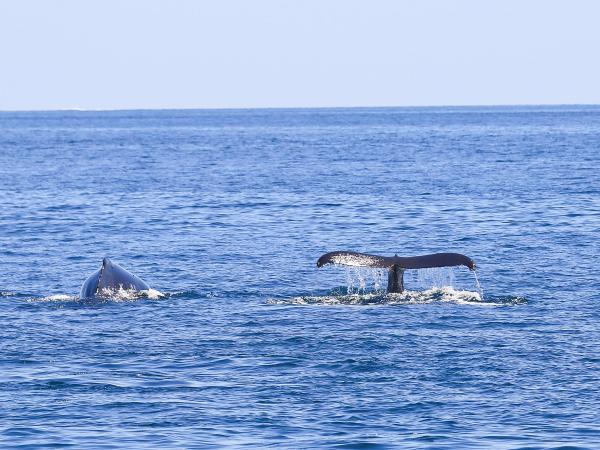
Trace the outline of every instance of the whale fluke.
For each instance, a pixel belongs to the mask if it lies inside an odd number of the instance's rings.
[[[474,271],[476,267],[474,260],[464,255],[457,253],[441,253],[410,257],[401,257],[396,255],[392,257],[388,257],[363,253],[348,251],[335,251],[324,254],[317,260],[317,267],[321,267],[325,265],[331,264],[361,267],[386,268],[389,270],[388,277],[388,292],[402,292],[404,287],[403,282],[403,274],[405,269],[415,269],[460,266],[465,266]]]
[[[89,298],[94,298],[101,295],[104,290],[114,291],[120,289],[138,291],[149,290],[150,286],[138,277],[132,274],[117,264],[113,262],[108,258],[103,259],[102,267],[89,276],[83,284],[81,288],[80,295],[80,299]]]
[[[441,253],[410,257],[402,257],[398,256],[388,257],[363,253],[348,251],[335,251],[324,254],[317,260],[317,268],[329,264],[363,267],[386,268],[396,265],[403,269],[415,269],[441,267],[458,266],[463,265],[467,267],[471,270],[475,270],[475,262],[470,258],[464,255],[457,253]]]

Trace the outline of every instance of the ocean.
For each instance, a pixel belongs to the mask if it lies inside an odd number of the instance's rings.
[[[600,447],[600,176],[600,106],[487,107],[0,112],[0,447],[5,448],[71,447],[76,448],[410,448],[591,449]],[[442,252],[462,252],[477,261],[477,276],[464,267],[406,271],[404,295],[385,295],[386,274],[376,269],[315,266],[319,255],[336,249],[405,256]],[[79,300],[79,287],[107,256],[163,294]]]

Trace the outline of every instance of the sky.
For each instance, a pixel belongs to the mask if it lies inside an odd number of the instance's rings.
[[[199,108],[397,106],[528,104],[600,104],[600,1],[593,0],[295,0],[36,0],[0,0],[0,110]]]

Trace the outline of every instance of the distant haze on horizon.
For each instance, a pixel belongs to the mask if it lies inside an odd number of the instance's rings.
[[[269,0],[180,1],[134,0],[125,1],[25,0],[14,2],[0,0],[0,110],[207,108],[395,106],[526,104],[600,104],[600,27],[600,1],[492,0],[419,1]]]

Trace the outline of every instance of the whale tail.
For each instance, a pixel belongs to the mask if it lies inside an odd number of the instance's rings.
[[[392,257],[388,257],[363,253],[348,251],[335,251],[324,254],[317,260],[317,268],[330,264],[360,267],[388,268],[388,292],[402,292],[404,288],[403,275],[406,269],[436,268],[438,267],[465,266],[474,271],[476,267],[474,260],[464,255],[457,253],[441,253],[410,257],[401,257],[396,255]]]

